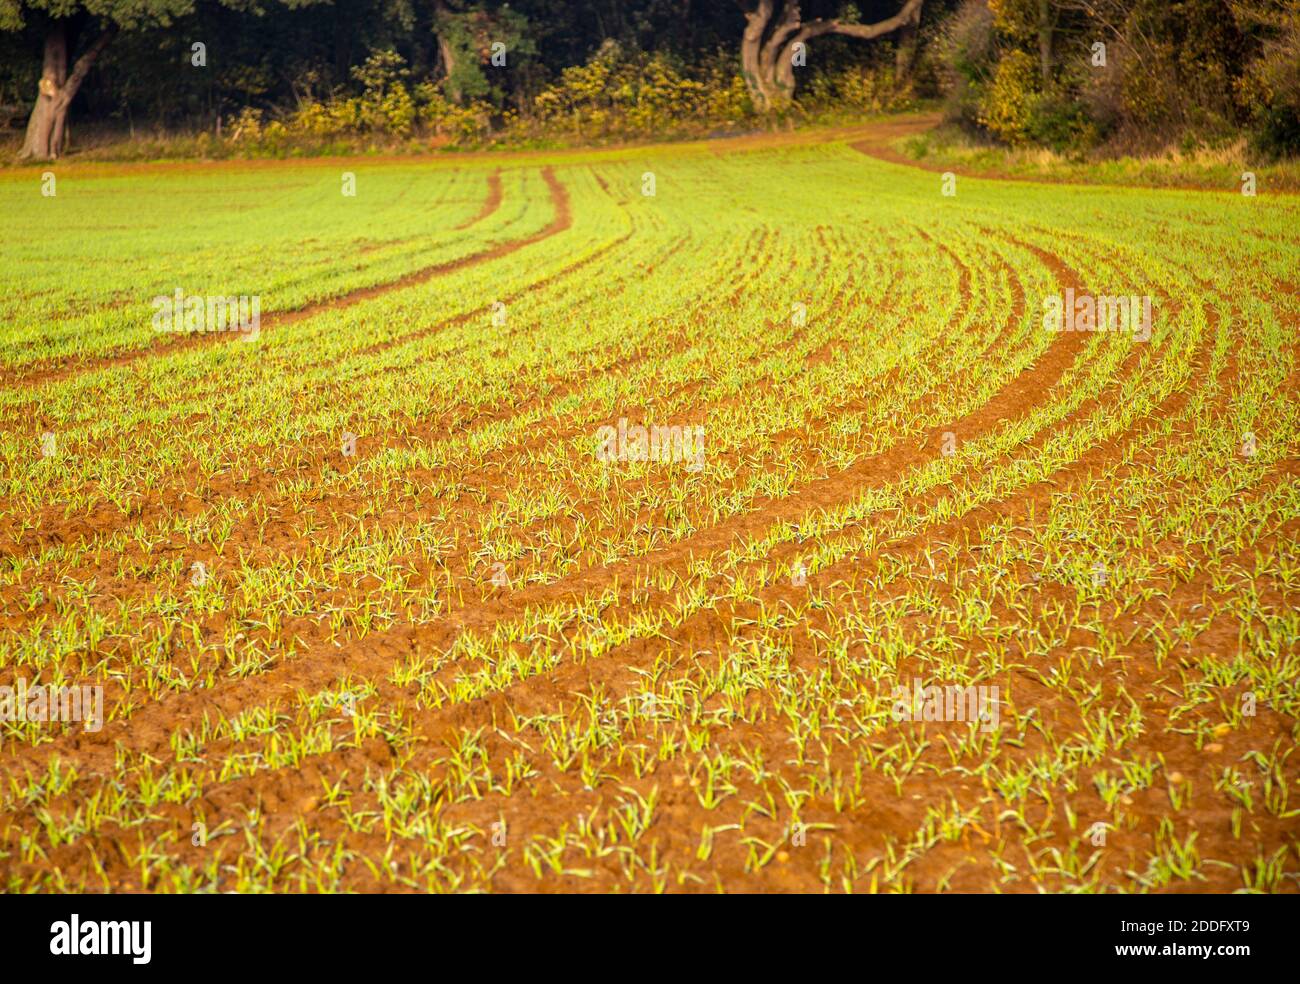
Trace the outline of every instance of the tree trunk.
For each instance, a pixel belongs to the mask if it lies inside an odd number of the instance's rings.
[[[793,96],[795,87],[794,58],[798,46],[824,34],[836,34],[867,40],[904,28],[914,28],[919,23],[924,0],[907,0],[894,16],[872,24],[841,21],[837,18],[820,18],[806,22],[802,20],[799,0],[760,0],[754,9],[745,8],[746,27],[742,41],[742,69],[755,107],[762,112],[786,104]]]
[[[745,12],[746,25],[742,38],[742,72],[754,106],[760,112],[767,112],[772,106],[773,87],[770,80],[764,76],[762,62],[762,40],[773,11],[773,0],[761,0],[755,10]]]
[[[454,50],[443,35],[439,33],[437,41],[443,68],[443,78],[446,85],[446,92],[450,99],[458,105],[463,102],[462,93],[452,77],[456,66]]]
[[[785,52],[778,52],[777,56],[773,59],[769,70],[773,73],[772,83],[782,103],[788,105],[793,98],[796,82],[794,70],[795,42],[791,42]]]
[[[19,159],[54,159],[63,147],[52,143],[56,116],[66,115],[66,106],[59,108],[59,95],[67,81],[67,59],[66,26],[63,21],[56,21],[50,26],[45,39],[42,73],[38,83],[38,95],[29,120],[24,141],[19,153]]]
[[[910,24],[899,29],[898,44],[895,55],[895,77],[900,82],[905,82],[911,77],[918,51],[918,29],[916,24]]]
[[[463,104],[463,95],[453,77],[456,66],[456,52],[448,40],[447,33],[452,12],[441,0],[435,3],[435,23],[436,38],[442,69],[442,76],[444,83],[444,90],[451,101],[458,105]]]
[[[23,144],[17,157],[23,160],[55,160],[63,153],[66,140],[68,112],[72,101],[94,62],[112,38],[113,32],[111,28],[103,33],[87,51],[78,58],[70,74],[68,68],[67,22],[57,19],[51,25],[45,39],[42,74],[38,84],[38,95],[30,117]]]
[[[801,5],[797,0],[785,0],[779,17],[762,49],[760,60],[763,76],[773,90],[775,103],[781,106],[788,105],[793,97],[795,85],[794,60],[796,53],[795,42],[789,41],[799,30],[802,24]]]
[[[1053,64],[1054,26],[1050,0],[1039,0],[1038,19],[1038,35],[1041,79],[1045,88],[1050,84]]]

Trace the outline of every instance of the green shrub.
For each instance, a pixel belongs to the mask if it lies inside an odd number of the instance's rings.
[[[945,115],[948,122],[957,124],[968,130],[980,129],[980,107],[987,86],[993,77],[997,63],[997,57],[992,16],[986,4],[978,0],[967,0],[942,27],[934,42],[934,60],[939,84],[945,95]]]
[[[1024,132],[1025,137],[1029,142],[1048,147],[1058,152],[1081,148],[1095,142],[1098,128],[1090,118],[1086,107],[1078,101],[1051,94],[1034,95],[1030,100],[1028,117]]]
[[[1029,54],[1018,49],[1011,49],[999,60],[993,79],[984,92],[980,103],[979,122],[997,137],[1013,145],[1027,142],[1030,138],[1030,129],[1033,107],[1037,97],[1038,73],[1036,62]]]
[[[810,107],[827,106],[845,107],[861,113],[878,113],[900,111],[909,108],[915,101],[913,88],[910,82],[900,81],[897,77],[893,65],[882,65],[845,68],[835,72],[816,76],[799,92],[799,103]]]
[[[1252,112],[1252,130],[1250,145],[1254,151],[1270,157],[1300,156],[1300,9],[1290,9],[1270,22],[1274,32],[1261,47],[1258,57],[1250,64],[1237,89]]]
[[[1300,157],[1300,110],[1283,105],[1266,106],[1258,115],[1248,143],[1252,151],[1268,158]]]
[[[718,62],[691,76],[664,54],[627,53],[619,44],[607,41],[585,64],[564,68],[559,79],[540,92],[532,101],[533,119],[527,124],[548,133],[590,139],[660,136],[745,120],[753,111],[743,79]]]

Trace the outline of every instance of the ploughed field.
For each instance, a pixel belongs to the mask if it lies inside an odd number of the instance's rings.
[[[0,175],[8,231],[0,250],[0,886],[7,891],[1288,891],[1300,888],[1300,536],[1300,199],[1279,195],[1110,189],[945,177],[874,158],[871,132],[582,153],[383,161],[54,168]]]

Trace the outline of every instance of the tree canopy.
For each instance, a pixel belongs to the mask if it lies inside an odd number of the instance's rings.
[[[1096,142],[1118,132],[1167,136],[1175,129],[1256,126],[1281,148],[1300,143],[1299,12],[1291,0],[831,0],[138,0],[0,0],[0,108],[27,122],[21,157],[54,158],[65,150],[70,116],[134,131],[137,121],[152,127],[229,133],[233,117],[247,121],[237,132],[254,132],[259,114],[322,134],[365,125],[402,133],[431,119],[439,132],[481,135],[511,117],[553,124],[567,112],[566,125],[579,136],[600,129],[621,113],[649,133],[675,112],[728,121],[778,116],[810,99],[880,110],[916,95],[948,98],[950,118],[999,140],[1057,145]],[[1109,53],[1103,66],[1090,62],[1098,43]]]

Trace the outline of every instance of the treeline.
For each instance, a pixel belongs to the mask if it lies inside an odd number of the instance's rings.
[[[1259,153],[1279,156],[1300,154],[1300,4],[1293,0],[967,0],[943,25],[933,47],[952,119],[1011,144],[1035,144],[1063,150],[1110,146],[1147,151],[1179,141],[1189,143],[1231,140],[1245,131]]]
[[[589,141],[783,125],[794,119],[900,109],[921,100],[945,99],[951,120],[996,140],[1082,149],[1250,133],[1259,146],[1277,154],[1300,148],[1300,15],[1293,0],[736,0],[123,0],[0,0],[0,105],[25,158],[52,158],[66,150],[70,125],[144,136],[161,130],[192,134],[195,152],[282,153],[381,146]]]

